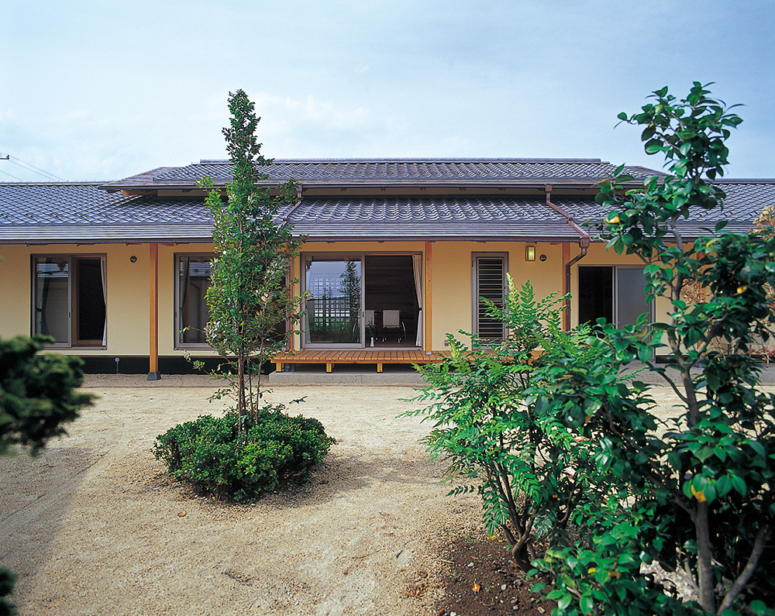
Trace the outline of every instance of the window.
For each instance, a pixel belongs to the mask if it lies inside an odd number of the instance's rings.
[[[64,347],[107,346],[106,307],[106,257],[98,255],[79,256],[67,255],[33,256],[33,333],[51,336],[55,341],[55,345]]]
[[[423,259],[420,253],[363,253],[353,254],[331,253],[307,253],[302,256],[303,271],[302,282],[306,297],[302,329],[304,333],[302,344],[304,348],[374,348],[381,349],[416,348],[422,346],[422,267]],[[391,319],[398,319],[395,325]]]
[[[504,305],[506,290],[506,282],[507,262],[506,255],[490,253],[473,254],[472,262],[473,270],[473,330],[481,339],[498,340],[503,339],[505,334],[503,323],[487,314],[488,306],[484,300],[488,300],[501,309]]]
[[[317,256],[309,255],[305,257],[305,288],[307,292],[305,339],[305,344],[341,344],[362,347],[362,316],[361,312],[362,298],[362,256],[346,256],[342,257],[321,255]]]
[[[211,262],[215,255],[177,255],[176,260],[176,346],[180,347],[201,346],[207,346],[205,328],[209,319],[209,310],[205,297],[210,284],[212,269]]]

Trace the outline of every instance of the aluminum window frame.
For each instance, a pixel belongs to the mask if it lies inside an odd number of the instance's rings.
[[[479,259],[502,259],[502,297],[504,305],[508,294],[507,275],[509,272],[509,252],[498,251],[496,252],[471,252],[471,259],[472,266],[471,273],[471,285],[472,333],[478,337],[480,334],[480,325],[479,280]],[[501,338],[481,338],[482,342],[490,341],[495,342],[506,338],[508,334],[505,323],[503,324]]]
[[[173,256],[173,270],[174,286],[173,309],[173,338],[174,342],[173,347],[176,350],[203,350],[212,351],[216,349],[206,342],[181,342],[181,332],[182,328],[180,310],[181,293],[180,284],[181,286],[180,268],[181,258],[192,258],[207,259],[210,263],[218,257],[214,252],[176,252]],[[208,317],[207,321],[209,322],[209,306],[208,309]]]
[[[106,253],[36,253],[30,255],[30,278],[31,282],[30,297],[31,313],[30,328],[31,335],[43,334],[37,331],[37,303],[38,299],[37,282],[37,265],[44,259],[58,259],[67,263],[68,267],[67,284],[67,298],[66,302],[67,310],[67,341],[46,345],[46,348],[63,349],[108,350],[107,328],[108,324],[108,291],[107,287],[108,273],[108,261]],[[81,307],[78,303],[76,289],[81,284],[77,272],[77,262],[85,259],[99,260],[101,269],[102,287],[105,314],[103,327],[104,333],[102,339],[76,339],[76,334],[80,333],[76,321],[81,313]]]

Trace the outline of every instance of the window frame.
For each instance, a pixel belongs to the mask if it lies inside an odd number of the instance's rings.
[[[67,284],[67,341],[48,344],[45,348],[106,350],[108,346],[107,335],[108,307],[107,288],[108,266],[106,253],[38,253],[30,255],[30,273],[31,287],[30,291],[31,311],[30,331],[32,335],[43,333],[36,331],[37,323],[37,264],[48,259],[58,259],[67,263],[68,267]],[[77,291],[80,284],[77,262],[88,259],[100,261],[104,307],[105,312],[103,330],[103,337],[99,339],[80,339],[76,336],[80,334],[78,322],[81,311]]]
[[[504,304],[507,298],[508,289],[507,286],[507,275],[509,272],[509,252],[497,251],[499,252],[471,252],[471,259],[472,264],[471,277],[472,333],[478,337],[480,335],[479,304],[479,259],[485,258],[502,260],[502,296]],[[495,342],[505,339],[507,336],[506,324],[503,324],[501,338],[481,338],[482,343]]]
[[[367,328],[365,320],[366,288],[368,281],[366,274],[366,261],[369,257],[392,256],[422,257],[420,279],[423,302],[418,311],[422,329],[421,344],[409,347],[413,350],[421,350],[425,348],[425,339],[424,335],[427,325],[422,310],[428,300],[426,294],[424,273],[425,269],[425,253],[420,250],[372,250],[340,251],[311,250],[300,253],[298,258],[299,274],[299,288],[303,297],[308,293],[305,264],[308,258],[315,259],[329,259],[334,260],[359,259],[362,267],[360,320],[361,318],[361,343],[321,343],[307,342],[306,338],[308,330],[308,310],[305,302],[300,323],[300,348],[312,350],[367,350],[371,349],[367,335]],[[415,280],[415,287],[413,293],[417,293]]]
[[[193,349],[202,350],[214,350],[214,348],[206,342],[182,342],[181,338],[182,322],[181,324],[180,305],[180,286],[181,282],[180,269],[181,258],[196,258],[207,259],[211,262],[218,257],[214,252],[198,252],[192,253],[186,252],[184,253],[174,253],[173,264],[174,290],[173,305],[173,348],[177,350],[189,350]]]
[[[612,317],[610,322],[617,328],[622,328],[622,307],[621,296],[623,291],[621,282],[618,274],[623,270],[644,272],[646,266],[634,264],[591,264],[589,265],[579,265],[577,276],[580,286],[581,280],[580,269],[605,269],[610,270],[611,300],[610,308]],[[655,321],[655,302],[650,303],[646,302],[644,312],[647,314],[649,325]],[[577,304],[578,314],[578,322],[581,323],[581,306]],[[580,287],[577,294],[579,303],[583,297]]]

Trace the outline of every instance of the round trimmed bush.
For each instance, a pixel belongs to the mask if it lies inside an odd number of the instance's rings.
[[[244,418],[245,432],[238,431],[239,418],[235,412],[229,412],[221,417],[201,416],[195,421],[177,425],[156,438],[153,450],[155,457],[164,461],[171,475],[192,485],[199,490],[220,498],[232,498],[240,502],[252,502],[264,493],[274,491],[282,480],[308,481],[310,469],[322,460],[335,440],[327,436],[323,426],[318,420],[301,416],[290,416],[283,413],[284,406],[268,405],[259,410],[255,419]]]

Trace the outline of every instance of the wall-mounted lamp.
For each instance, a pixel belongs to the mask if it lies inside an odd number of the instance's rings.
[[[534,246],[527,246],[525,250],[525,260],[528,261],[535,261],[536,255],[536,247]]]
[[[137,257],[133,255],[133,256],[130,257],[130,262],[132,263],[136,263],[137,259]]]

